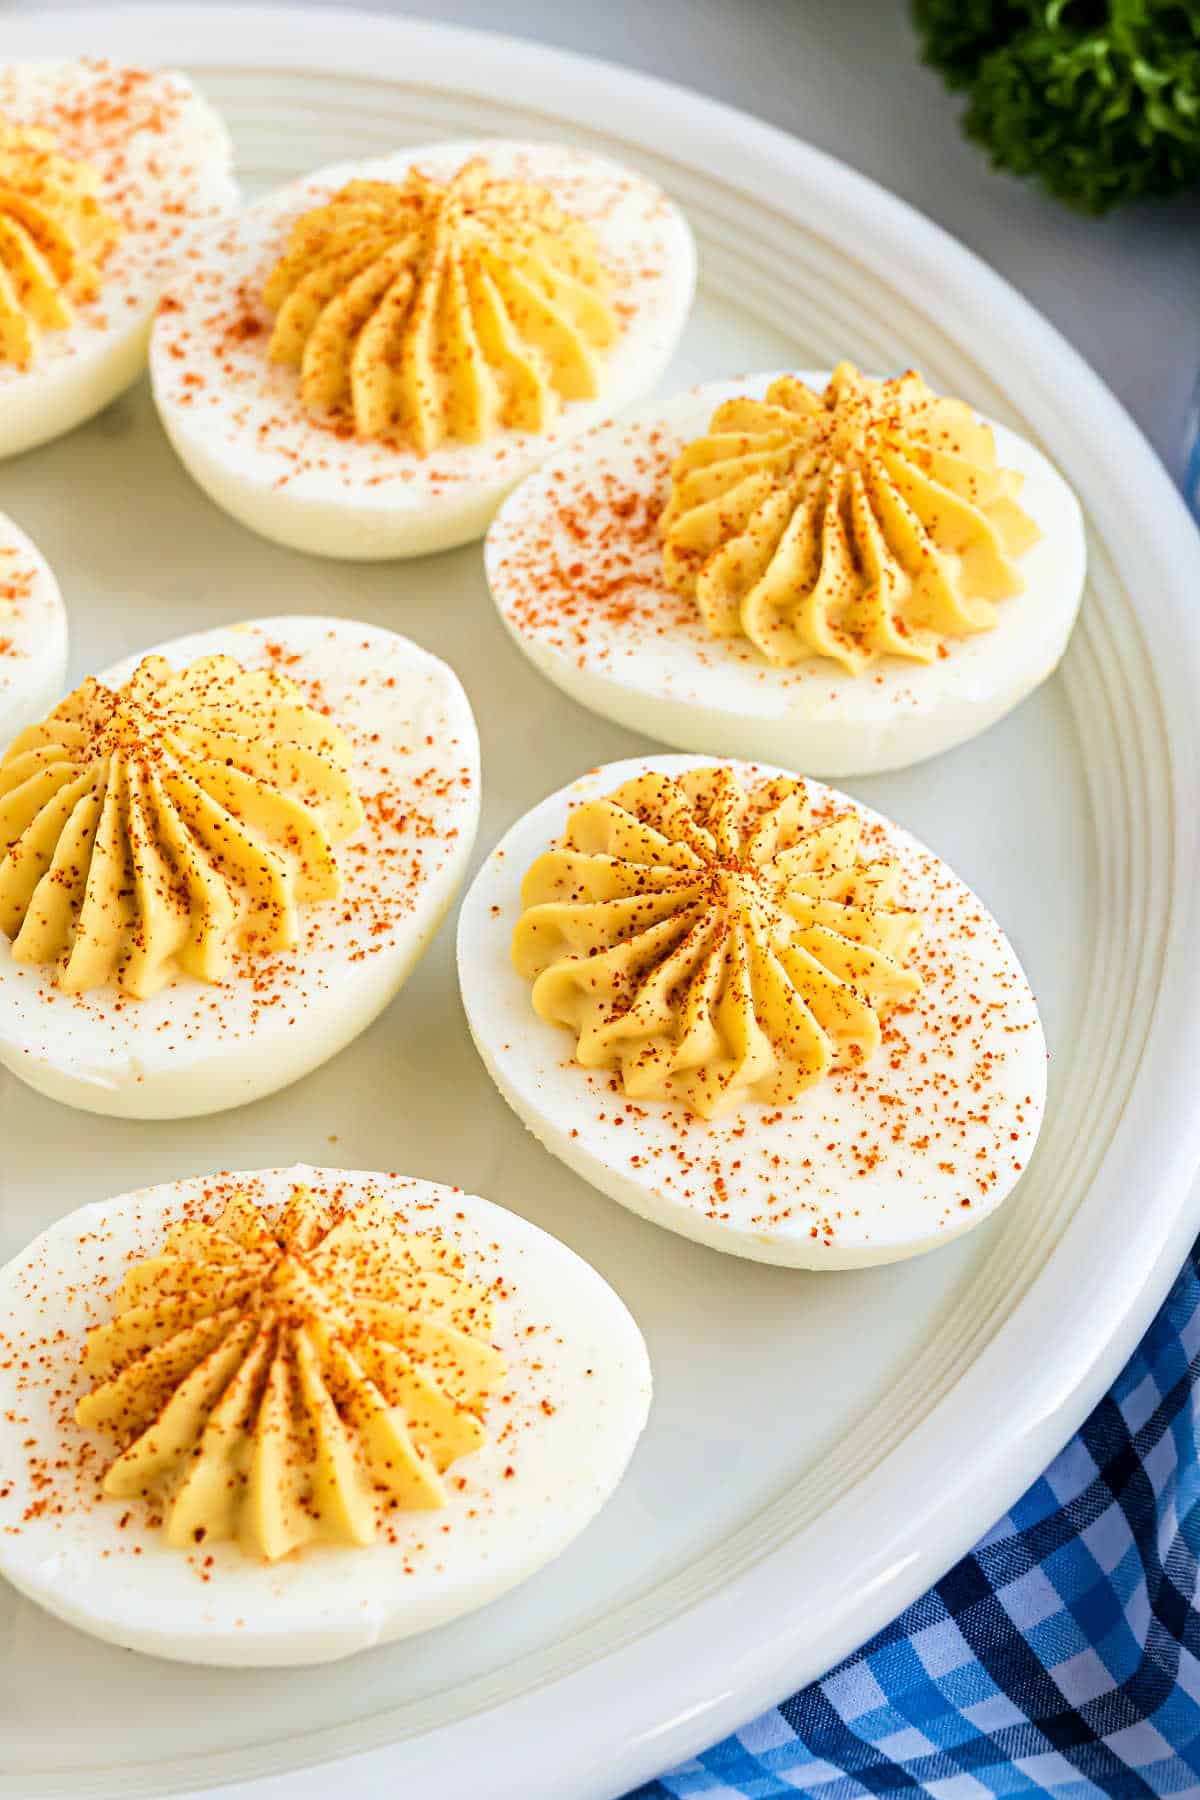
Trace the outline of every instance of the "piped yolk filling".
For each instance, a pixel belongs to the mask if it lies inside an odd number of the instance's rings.
[[[745,790],[729,768],[711,766],[672,776],[651,771],[572,811],[562,841],[534,862],[522,884],[522,912],[511,941],[514,966],[531,984],[535,1012],[574,1035],[576,1060],[585,1068],[615,1070],[630,1097],[677,1101],[707,1119],[745,1102],[787,1106],[832,1070],[864,1063],[881,1044],[881,1015],[919,993],[921,980],[904,963],[921,930],[920,917],[898,904],[898,869],[892,861],[860,859],[861,824],[854,813],[814,816],[803,782],[780,777]]]
[[[745,637],[775,666],[788,667],[812,657],[828,657],[856,675],[887,654],[926,664],[945,654],[947,641],[992,629],[997,619],[997,603],[1024,590],[1019,560],[1041,534],[1017,501],[1022,477],[998,464],[993,434],[963,402],[936,396],[915,372],[879,382],[842,363],[821,395],[790,375],[773,382],[764,399],[735,398],[717,407],[706,435],[686,445],[672,465],[670,495],[660,520],[665,578],[673,590],[695,600],[708,630],[717,637]]]
[[[104,262],[121,234],[121,226],[100,200],[100,176],[90,164],[65,157],[56,149],[53,135],[45,130],[18,127],[0,120],[0,360],[25,371],[34,363],[43,332],[67,329],[75,320],[78,307],[99,297]]]
[[[341,886],[335,848],[362,823],[363,811],[352,777],[350,749],[337,726],[307,703],[294,683],[275,671],[249,671],[228,656],[208,656],[177,673],[160,657],[145,658],[123,689],[113,690],[89,678],[44,721],[22,732],[0,763],[0,929],[11,941],[14,961],[54,965],[56,985],[77,994],[112,982],[135,999],[150,996],[181,973],[216,982],[226,978],[238,947],[258,954],[295,947],[302,907],[333,899]]]
[[[168,1543],[183,1550],[230,1539],[253,1558],[273,1561],[314,1544],[369,1546],[392,1510],[443,1508],[448,1498],[444,1471],[484,1443],[483,1404],[505,1373],[504,1357],[492,1346],[493,1295],[465,1275],[462,1254],[440,1233],[411,1234],[382,1202],[367,1202],[339,1217],[300,1186],[273,1224],[245,1195],[233,1198],[214,1222],[184,1220],[169,1231],[159,1251],[129,1268],[117,1293],[112,1318],[89,1331],[84,1366],[94,1385],[76,1406],[76,1423],[114,1438],[121,1448],[102,1479],[106,1496],[152,1502]]]
[[[562,211],[546,191],[528,183],[498,179],[483,159],[475,159],[443,183],[412,170],[402,183],[356,179],[297,221],[264,289],[264,302],[276,314],[268,353],[271,360],[299,370],[301,402],[314,416],[347,415],[360,439],[395,438],[425,455],[447,442],[481,443],[505,428],[538,434],[549,428],[564,402],[594,398],[602,389],[604,355],[619,335],[609,282],[591,227]]]

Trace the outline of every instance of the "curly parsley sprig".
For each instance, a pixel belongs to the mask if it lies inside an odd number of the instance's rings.
[[[950,87],[966,89],[965,131],[989,150],[994,164],[1020,176],[1033,177],[1065,202],[1098,214],[1128,199],[1177,194],[1200,183],[1200,0],[912,0],[925,60],[939,70]]]

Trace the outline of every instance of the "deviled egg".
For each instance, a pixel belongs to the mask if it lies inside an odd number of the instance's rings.
[[[0,513],[0,745],[6,744],[18,731],[53,704],[63,690],[68,654],[68,632],[66,612],[53,571],[31,540],[6,516]]]
[[[0,64],[0,455],[10,455],[58,436],[97,413],[132,382],[144,367],[150,326],[167,269],[198,226],[231,211],[238,201],[230,142],[222,120],[183,75],[93,61],[41,60]]]
[[[488,1201],[418,1179],[303,1167],[193,1178],[80,1208],[44,1233],[0,1274],[0,1573],[60,1619],[111,1643],[176,1660],[215,1665],[297,1665],[327,1661],[436,1626],[485,1604],[562,1552],[616,1489],[648,1416],[652,1376],[636,1323],[602,1277],[559,1241]]]
[[[909,765],[970,738],[1002,717],[1051,674],[1063,654],[1080,603],[1085,569],[1084,533],[1077,499],[1045,457],[1018,435],[931,391],[916,373],[877,381],[844,364],[831,374],[763,375],[707,385],[590,432],[530,476],[505,503],[488,534],[485,556],[490,589],[512,637],[541,671],[580,703],[630,728],[682,749],[767,760],[817,775],[865,774]]]
[[[469,703],[453,671],[404,637],[349,620],[281,616],[179,638],[84,683],[41,722],[21,733],[0,760],[0,1062],[39,1091],[86,1110],[142,1118],[184,1117],[238,1105],[285,1086],[338,1052],[384,1008],[423,952],[456,892],[472,848],[479,808],[479,743]]]
[[[361,559],[409,556],[445,548],[480,536],[503,495],[556,446],[653,389],[678,344],[696,280],[694,243],[683,216],[651,182],[596,155],[567,147],[488,140],[439,143],[372,160],[329,167],[257,203],[191,248],[168,286],[153,337],[151,367],[159,414],[179,455],[204,490],[237,519],[269,538],[312,553]]]
[[[542,1144],[600,1190],[649,1220],[718,1249],[765,1262],[830,1270],[896,1260],[939,1246],[987,1218],[1017,1183],[1038,1134],[1046,1091],[1046,1048],[1034,997],[1011,947],[980,901],[942,861],[900,828],[844,794],[766,767],[670,755],[606,765],[548,798],[517,823],[483,865],[461,908],[457,948],[462,995],[475,1044],[502,1094]]]

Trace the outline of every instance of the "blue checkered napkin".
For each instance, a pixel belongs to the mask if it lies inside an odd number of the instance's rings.
[[[1039,1792],[1074,1800],[1098,1796],[1200,1796],[1200,1241],[1157,1317],[1117,1383],[1066,1449],[1005,1518],[935,1587],[853,1657],[739,1733],[638,1791],[630,1800],[765,1800],[801,1792],[820,1800],[858,1800],[859,1796],[922,1793],[949,1800]]]

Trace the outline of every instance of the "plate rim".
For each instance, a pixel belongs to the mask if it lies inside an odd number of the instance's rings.
[[[724,103],[605,61],[482,30],[331,7],[162,5],[124,6],[9,17],[6,55],[105,54],[139,60],[161,45],[165,62],[202,70],[229,62],[387,81],[389,68],[452,92],[502,100],[525,94],[552,126],[592,129],[702,176],[830,239],[874,272],[901,267],[925,315],[954,339],[953,324],[972,319],[975,339],[1009,347],[1007,390],[1095,515],[1114,494],[1130,528],[1109,550],[1125,588],[1136,595],[1141,639],[1153,668],[1170,780],[1170,871],[1155,878],[1167,906],[1165,948],[1143,1054],[1093,1188],[1005,1321],[906,1441],[860,1479],[840,1507],[679,1615],[581,1668],[493,1708],[399,1742],[244,1781],[227,1753],[180,1766],[172,1790],[200,1793],[217,1780],[227,1800],[307,1800],[327,1793],[331,1768],[355,1795],[393,1794],[397,1773],[468,1800],[476,1754],[494,1771],[493,1800],[605,1800],[712,1742],[834,1664],[940,1577],[1046,1465],[1109,1385],[1162,1301],[1200,1221],[1200,1206],[1189,1200],[1200,1159],[1200,1114],[1190,1100],[1187,1074],[1200,1063],[1200,972],[1187,952],[1200,924],[1200,894],[1188,890],[1199,836],[1194,804],[1200,745],[1191,699],[1200,675],[1200,615],[1187,601],[1200,569],[1200,539],[1167,473],[1132,420],[1078,353],[1001,276],[916,209],[829,155]],[[929,1439],[953,1440],[954,1421],[1008,1416],[1005,1435],[931,1468]],[[854,1596],[812,1582],[838,1543],[855,1550],[860,1573]],[[1116,1268],[1099,1224],[1126,1224],[1119,1201],[1133,1192],[1143,1211]],[[880,1539],[881,1499],[902,1482],[909,1504],[904,1530]],[[1032,1332],[1054,1348],[1014,1391],[1012,1373]],[[810,1582],[802,1609],[779,1601],[800,1575]]]

